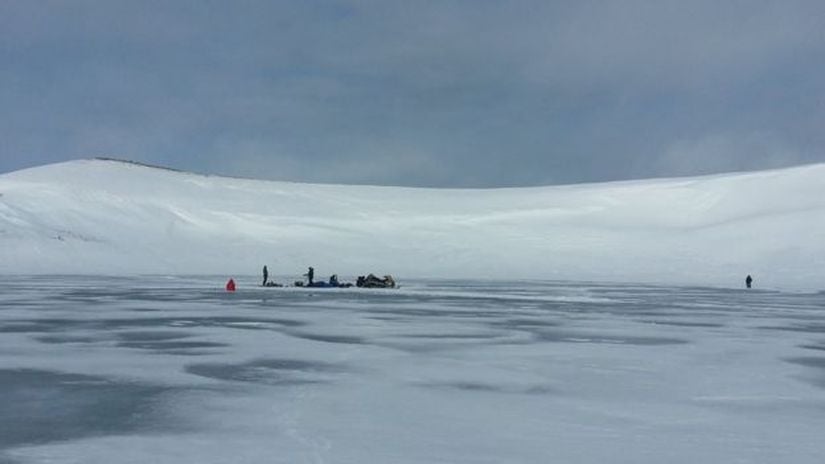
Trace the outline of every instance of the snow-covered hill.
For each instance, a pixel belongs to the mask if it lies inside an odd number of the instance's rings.
[[[825,289],[825,165],[729,175],[531,188],[493,189],[434,189],[304,184],[204,176],[109,160],[82,160],[51,165],[0,175],[0,273],[185,274],[255,274],[266,263],[273,274],[298,276],[311,264],[320,276],[389,273],[402,277],[528,278],[657,282],[741,286],[746,273],[754,275],[758,288]]]

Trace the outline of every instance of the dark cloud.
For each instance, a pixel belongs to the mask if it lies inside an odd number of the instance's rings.
[[[246,1],[46,1],[6,0],[0,8],[0,171],[95,155],[116,156],[201,172],[303,181],[462,187],[551,184],[754,169],[824,161],[825,29],[825,5],[817,1],[574,2],[457,0],[412,2],[371,0],[286,2]]]

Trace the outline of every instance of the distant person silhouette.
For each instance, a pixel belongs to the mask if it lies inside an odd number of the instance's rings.
[[[266,265],[264,265],[263,268],[263,281],[262,286],[266,286],[268,279],[268,270]]]
[[[314,268],[309,266],[308,271],[305,275],[307,276],[309,285],[311,286],[313,284],[314,276]]]
[[[745,280],[746,288],[750,288],[749,289],[752,287],[753,277],[752,279],[751,275],[747,275],[746,279]]]

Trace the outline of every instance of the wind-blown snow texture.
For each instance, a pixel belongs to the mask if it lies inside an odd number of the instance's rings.
[[[46,166],[0,175],[0,273],[175,274],[188,273],[253,274],[265,263],[277,274],[297,274],[311,264],[322,274],[390,273],[404,277],[520,278],[660,282],[741,286],[745,274],[754,274],[758,288],[822,289],[822,264],[825,260],[825,165],[732,175],[534,188],[490,189],[432,189],[304,184],[212,177],[105,160],[84,160]]]

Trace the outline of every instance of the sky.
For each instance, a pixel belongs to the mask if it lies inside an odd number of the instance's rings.
[[[256,1],[0,0],[0,173],[66,160],[103,156],[127,159],[200,173],[307,182],[444,187],[496,187],[548,185],[717,173],[825,162],[825,1],[548,1],[429,0]]]

